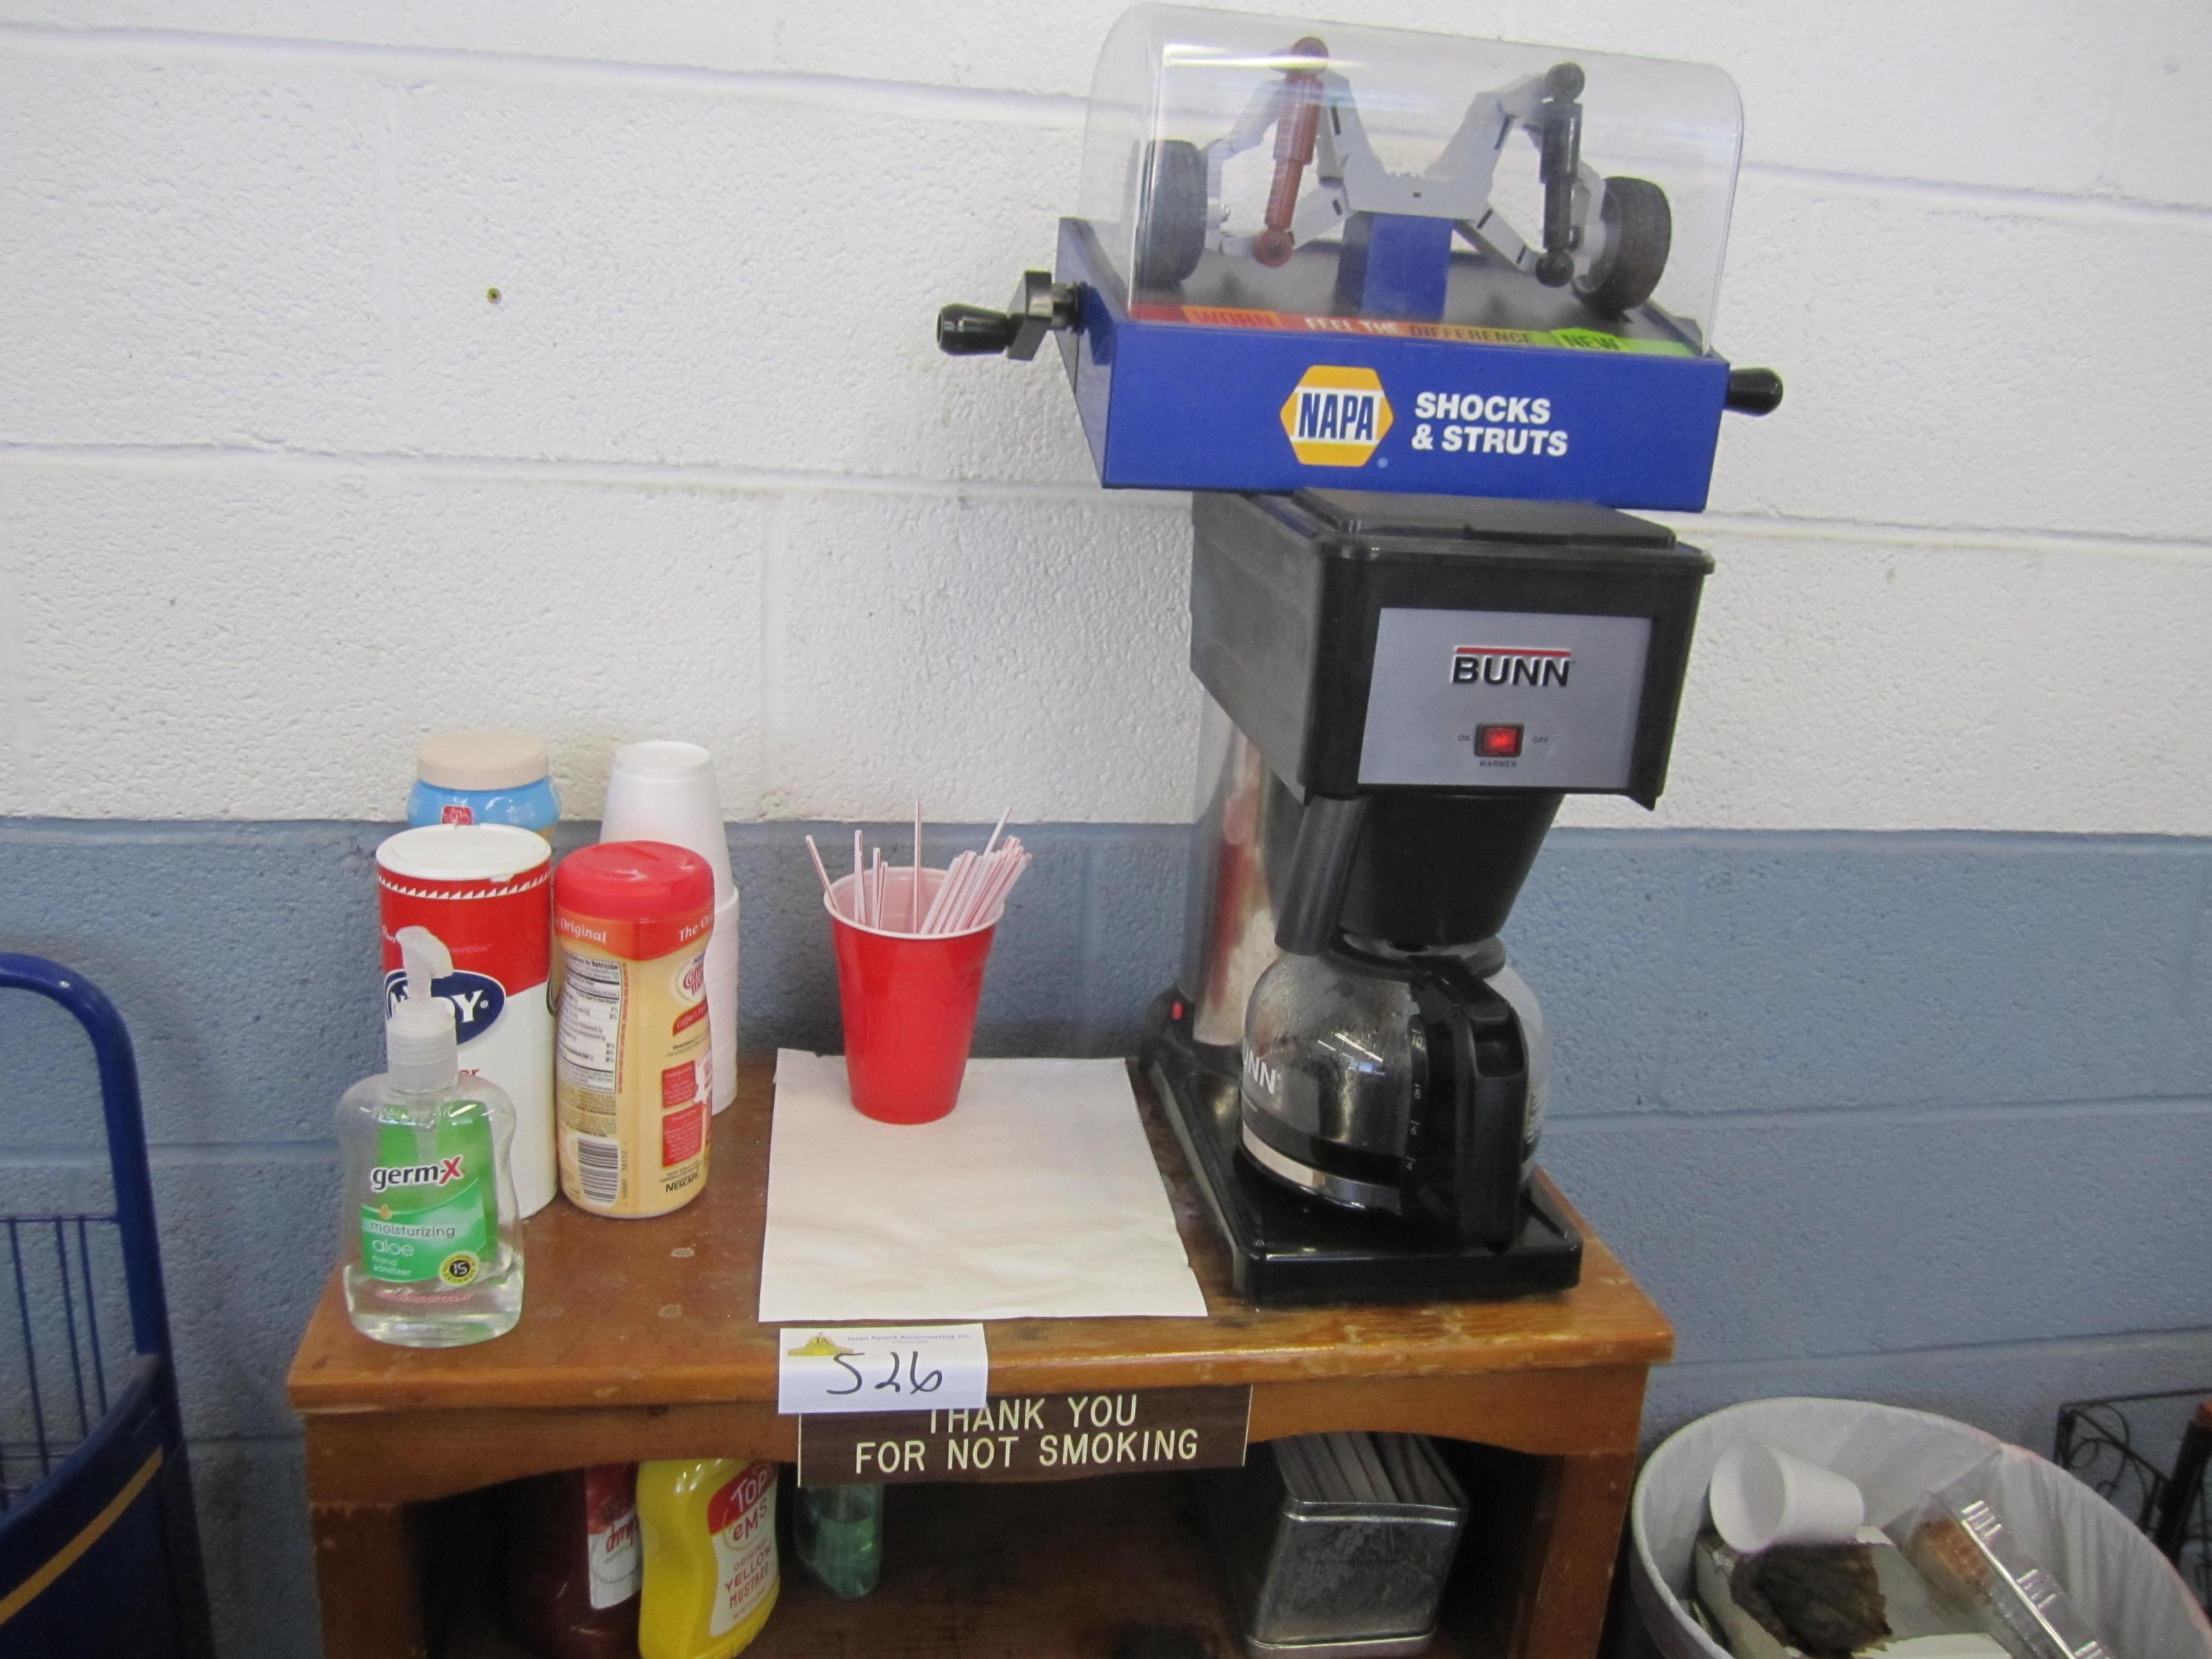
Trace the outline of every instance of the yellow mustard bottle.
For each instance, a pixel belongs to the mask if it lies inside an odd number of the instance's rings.
[[[778,1465],[772,1462],[708,1459],[647,1462],[639,1465],[636,1498],[643,1547],[639,1646],[641,1659],[727,1659],[751,1644],[772,1613],[780,1587],[775,1521]]]

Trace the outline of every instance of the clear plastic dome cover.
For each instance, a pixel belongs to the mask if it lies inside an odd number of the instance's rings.
[[[1687,63],[1183,8],[1141,4],[1121,17],[1102,49],[1091,96],[1078,207],[1133,318],[1235,326],[1311,326],[1318,319],[1446,325],[1450,337],[1543,345],[1559,330],[1659,352],[1708,349],[1741,147],[1741,109],[1733,82],[1719,69]]]

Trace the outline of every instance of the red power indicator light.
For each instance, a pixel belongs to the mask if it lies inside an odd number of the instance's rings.
[[[1492,758],[1518,758],[1522,754],[1524,727],[1520,725],[1492,724],[1478,726],[1475,735],[1475,750],[1480,757]]]

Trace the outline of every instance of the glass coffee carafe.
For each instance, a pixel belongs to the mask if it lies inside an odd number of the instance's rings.
[[[1318,956],[1285,955],[1259,979],[1247,1008],[1240,1091],[1243,1149],[1253,1164],[1282,1183],[1340,1206],[1392,1215],[1459,1242],[1504,1248],[1518,1231],[1521,1190],[1540,1125],[1547,1042],[1535,998],[1493,941],[1473,952],[1402,955],[1342,942]]]

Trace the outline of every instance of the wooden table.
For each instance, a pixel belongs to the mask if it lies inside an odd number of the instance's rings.
[[[776,1415],[775,1332],[756,1322],[771,1087],[766,1063],[745,1069],[737,1102],[715,1122],[714,1175],[699,1200],[667,1217],[625,1223],[592,1217],[559,1200],[526,1224],[527,1292],[522,1321],[507,1337],[467,1348],[414,1351],[376,1344],[351,1329],[334,1274],[311,1319],[288,1378],[290,1401],[302,1416],[326,1659],[403,1659],[429,1653],[415,1507],[517,1477],[602,1462],[713,1455],[795,1458],[796,1420]],[[1170,1134],[1140,1083],[1148,1132],[1210,1310],[1208,1319],[1008,1320],[988,1327],[992,1393],[1252,1385],[1251,1440],[1340,1429],[1418,1431],[1466,1442],[1478,1504],[1435,1655],[1585,1659],[1595,1650],[1632,1472],[1647,1368],[1670,1357],[1672,1329],[1602,1243],[1589,1232],[1582,1284],[1571,1292],[1506,1302],[1260,1311],[1238,1301]],[[1191,1476],[1127,1475],[1048,1485],[893,1487],[888,1510],[884,1585],[866,1601],[837,1603],[787,1570],[784,1601],[751,1653],[770,1659],[901,1650],[916,1659],[1105,1659],[1115,1623],[1189,1620],[1212,1628],[1221,1659],[1239,1656],[1177,1484]],[[455,1650],[486,1656],[514,1652],[482,1622]]]

